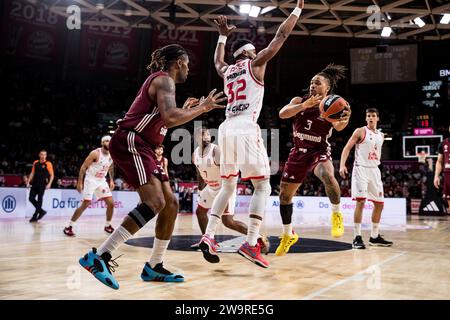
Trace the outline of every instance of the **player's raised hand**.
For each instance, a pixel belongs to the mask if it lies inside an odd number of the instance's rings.
[[[183,109],[189,109],[199,104],[199,99],[191,97],[189,97],[185,102],[182,108]]]
[[[303,106],[307,109],[315,106],[319,104],[321,101],[323,97],[319,94],[315,94],[317,95],[314,95],[309,98],[304,102],[303,101]]]
[[[227,36],[235,29],[236,29],[236,26],[234,25],[228,25],[227,22],[227,17],[223,15],[221,15],[216,19],[214,21],[218,28],[220,35]]]
[[[340,176],[344,179],[346,178],[348,174],[348,170],[347,170],[346,166],[341,166],[339,170],[339,172]]]
[[[435,177],[434,178],[434,184],[435,188],[439,189],[440,184],[440,180],[439,176]]]
[[[203,98],[199,101],[201,101],[200,106],[202,106],[203,110],[203,112],[208,112],[213,109],[220,108],[225,108],[226,106],[218,104],[228,99],[226,95],[225,97],[222,91],[216,94],[217,89],[213,89],[206,98]]]
[[[303,9],[304,7],[304,0],[297,0],[297,7]]]

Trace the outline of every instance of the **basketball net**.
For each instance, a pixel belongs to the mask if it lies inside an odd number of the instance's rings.
[[[421,163],[426,163],[426,159],[428,155],[428,153],[424,151],[422,151],[416,154],[418,159],[418,162]]]

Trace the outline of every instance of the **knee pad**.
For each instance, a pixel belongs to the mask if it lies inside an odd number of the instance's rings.
[[[134,220],[137,225],[141,228],[152,219],[155,215],[151,208],[144,203],[141,203],[127,215]]]

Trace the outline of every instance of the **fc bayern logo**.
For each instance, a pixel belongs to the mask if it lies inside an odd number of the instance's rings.
[[[304,202],[302,200],[298,200],[296,203],[296,208],[299,209],[303,209],[304,207]]]
[[[6,213],[10,213],[15,210],[16,206],[16,201],[15,197],[9,195],[5,197],[2,202],[2,208]]]

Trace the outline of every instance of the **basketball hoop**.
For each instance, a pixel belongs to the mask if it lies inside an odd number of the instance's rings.
[[[426,163],[426,159],[428,155],[428,153],[424,151],[422,151],[417,153],[416,152],[417,159],[418,157],[418,162],[421,163]]]

